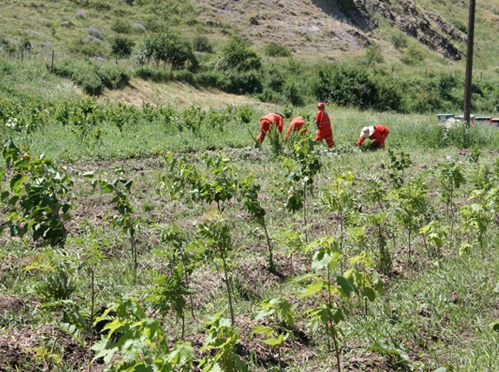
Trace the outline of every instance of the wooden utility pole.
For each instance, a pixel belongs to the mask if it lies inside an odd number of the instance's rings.
[[[470,0],[469,10],[468,31],[467,45],[466,62],[465,82],[464,103],[464,112],[463,119],[467,128],[469,128],[471,120],[470,121],[471,97],[472,76],[473,56],[474,34],[475,12],[475,0]]]

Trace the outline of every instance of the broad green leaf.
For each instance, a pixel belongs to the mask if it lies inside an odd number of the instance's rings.
[[[87,171],[89,172],[84,172],[82,175],[83,177],[88,178],[92,178],[94,176],[95,172],[91,171]]]
[[[331,255],[327,252],[326,251],[321,249],[314,255],[312,265],[312,269],[315,273],[316,272],[325,268],[330,264],[331,260]]]
[[[368,298],[371,302],[375,300],[375,292],[370,288],[364,288],[362,291],[362,296]]]
[[[255,315],[254,319],[258,321],[259,320],[265,319],[268,316],[274,313],[276,311],[273,309],[264,309],[260,311]]]
[[[277,347],[282,346],[285,340],[284,335],[285,334],[280,334],[277,339],[275,338],[271,338],[267,340],[263,340],[262,342],[268,345],[273,347]]]
[[[112,184],[107,183],[103,185],[102,186],[102,191],[106,193],[111,193],[113,192],[115,188]]]
[[[324,281],[320,278],[316,278],[315,282],[308,285],[305,289],[299,296],[300,298],[312,295],[319,292],[323,289],[324,285]]]
[[[261,333],[265,334],[266,337],[270,337],[273,331],[274,330],[270,327],[265,326],[261,325],[256,325],[258,326],[253,327],[250,333],[250,336],[254,335],[256,333]]]
[[[353,284],[347,279],[341,276],[337,276],[337,283],[341,288],[343,292],[346,296],[348,298],[352,292],[358,294],[358,291],[354,284]]]
[[[184,342],[180,341],[175,344],[174,348],[168,356],[168,361],[173,364],[181,366],[187,364],[191,364],[194,359],[194,351],[190,342]]]

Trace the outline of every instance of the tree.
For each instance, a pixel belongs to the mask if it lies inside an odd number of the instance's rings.
[[[134,41],[126,37],[120,36],[119,35],[114,37],[111,41],[111,51],[113,55],[121,57],[127,57],[131,55],[134,44],[135,45]]]
[[[153,60],[157,63],[162,62],[165,64],[170,62],[172,69],[177,70],[183,68],[188,62],[194,67],[198,66],[197,60],[193,52],[191,43],[175,34],[167,32],[162,32],[145,38],[143,50],[147,60]]]
[[[219,61],[219,69],[224,70],[235,70],[240,72],[244,71],[257,70],[261,69],[262,63],[261,58],[256,51],[252,50],[250,43],[238,36],[234,36],[225,46],[222,51],[220,60]]]

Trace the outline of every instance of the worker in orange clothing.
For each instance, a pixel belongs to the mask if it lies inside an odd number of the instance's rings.
[[[335,142],[334,144],[330,120],[328,114],[325,110],[325,105],[323,102],[319,102],[317,106],[319,110],[315,117],[315,121],[318,127],[318,130],[316,134],[315,141],[319,141],[325,139],[327,144],[329,148],[335,147]]]
[[[298,132],[302,134],[302,135],[306,135],[307,129],[304,125],[305,125],[305,120],[303,117],[299,116],[294,118],[293,117],[289,125],[284,141],[287,142],[292,132]]]
[[[283,129],[284,124],[282,115],[278,113],[270,113],[261,118],[260,123],[260,132],[256,139],[255,146],[256,147],[260,146],[263,141],[264,141],[266,134],[270,131],[272,126],[276,126],[281,134]]]
[[[362,128],[359,139],[356,145],[361,146],[364,140],[368,138],[374,140],[371,144],[372,147],[378,147],[384,150],[385,146],[385,140],[389,133],[388,128],[384,126],[379,124],[375,124],[375,125]]]

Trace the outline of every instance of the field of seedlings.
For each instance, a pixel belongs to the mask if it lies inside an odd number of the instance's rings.
[[[435,115],[407,115],[354,110],[327,105],[337,148],[313,141],[315,108],[281,108],[286,127],[292,117],[302,115],[309,126],[306,136],[296,135],[284,143],[282,134],[271,132],[260,149],[253,146],[264,110],[250,105],[203,108],[99,103],[92,99],[46,103],[33,98],[0,100],[0,243],[0,371],[297,371],[499,371],[499,130],[476,124],[467,129],[459,121],[453,126],[438,125]],[[355,146],[362,126],[383,123],[390,129],[385,151]]]

